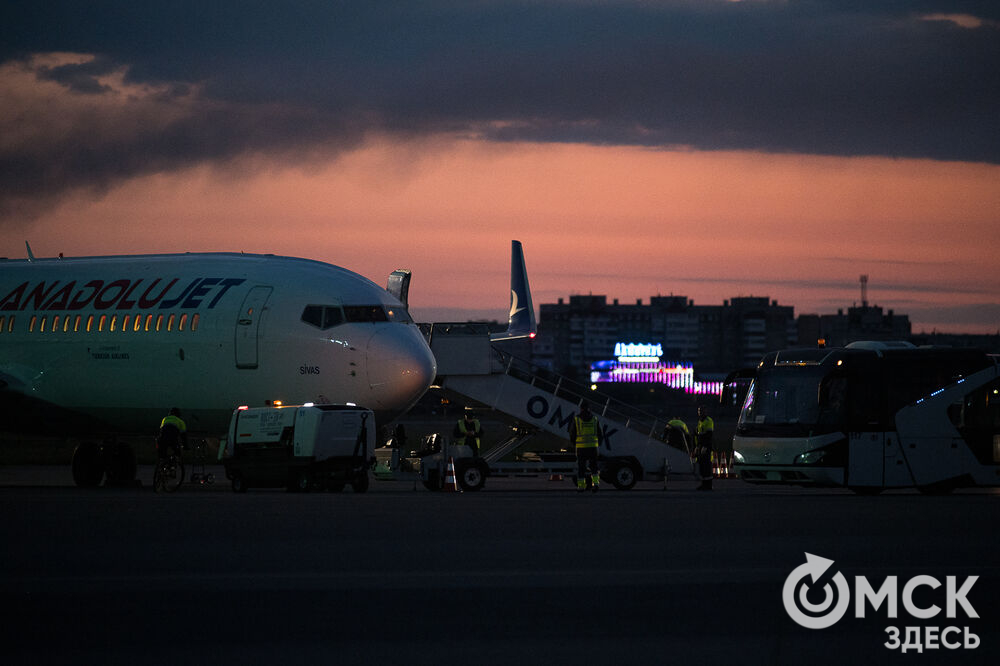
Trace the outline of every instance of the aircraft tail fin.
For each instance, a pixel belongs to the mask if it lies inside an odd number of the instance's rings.
[[[536,331],[536,322],[521,242],[513,239],[511,255],[511,297],[508,328],[505,332],[491,334],[491,340],[496,341],[535,337]]]

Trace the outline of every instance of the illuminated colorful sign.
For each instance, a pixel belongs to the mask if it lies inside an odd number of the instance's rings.
[[[614,353],[618,360],[594,362],[591,366],[591,382],[624,383],[652,383],[663,384],[670,388],[694,394],[721,394],[723,382],[703,382],[694,380],[694,369],[691,363],[662,362],[662,345],[658,343],[621,343],[616,344]]]

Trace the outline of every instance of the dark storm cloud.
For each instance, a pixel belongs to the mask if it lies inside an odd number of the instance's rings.
[[[150,7],[134,2],[52,2],[9,4],[0,9],[0,62],[26,61],[32,54],[54,52],[94,54],[94,61],[39,69],[38,79],[58,83],[77,96],[112,94],[99,76],[124,70],[126,84],[152,86],[164,106],[183,101],[186,112],[170,122],[94,138],[85,112],[60,144],[25,143],[0,149],[0,206],[81,185],[102,186],[129,175],[254,152],[333,150],[357,144],[369,130],[408,133],[465,131],[496,140],[562,141],[844,155],[875,155],[1000,163],[1000,3],[939,0],[868,2],[572,2],[249,2],[209,3],[180,1]],[[986,21],[973,28],[923,15],[971,15]]]

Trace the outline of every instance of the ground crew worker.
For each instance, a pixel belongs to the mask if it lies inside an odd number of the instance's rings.
[[[690,453],[690,432],[688,426],[679,417],[675,417],[668,422],[664,432],[664,438],[667,443],[675,448],[684,450]]]
[[[598,452],[602,439],[601,431],[596,416],[592,415],[588,402],[583,402],[580,406],[578,415],[572,419],[569,426],[569,440],[574,443],[578,463],[577,492],[583,492],[589,484],[593,493],[597,493],[599,485]]]
[[[187,442],[186,423],[182,420],[179,408],[173,406],[167,416],[162,419],[157,440],[157,452],[159,458],[167,457],[171,448],[179,458],[181,454],[181,447],[186,448]]]
[[[456,444],[463,444],[471,448],[474,457],[479,457],[481,439],[483,435],[483,431],[479,420],[474,418],[471,412],[466,412],[463,418],[459,420],[453,432],[453,437]]]
[[[712,490],[713,471],[712,467],[714,422],[707,414],[706,406],[698,406],[698,422],[696,428],[695,443],[699,474],[701,482],[697,490]]]

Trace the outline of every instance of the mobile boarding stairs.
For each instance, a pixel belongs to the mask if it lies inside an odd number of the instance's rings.
[[[486,324],[437,324],[422,325],[438,365],[437,387],[446,392],[486,406],[507,415],[522,424],[509,439],[486,451],[482,457],[491,476],[520,475],[547,473],[572,475],[577,472],[573,453],[538,454],[535,460],[503,463],[503,458],[519,447],[536,431],[543,431],[567,439],[569,424],[583,401],[588,401],[594,414],[598,417],[603,437],[599,452],[602,475],[620,489],[632,488],[636,481],[665,481],[669,474],[690,474],[691,465],[689,452],[669,446],[661,438],[667,422],[596,393],[559,375],[539,372],[527,362],[502,351],[492,343]]]

